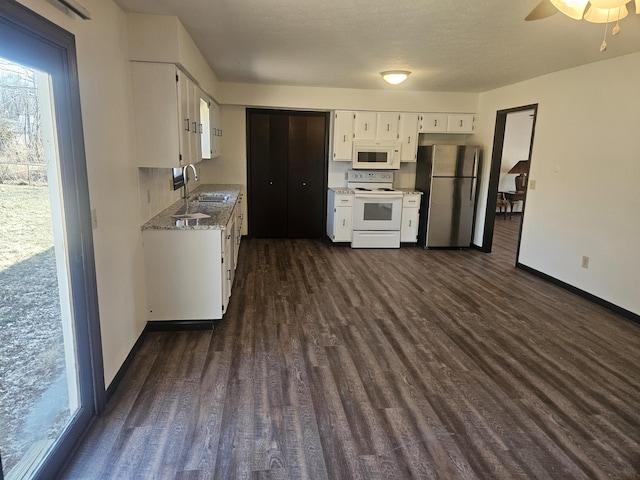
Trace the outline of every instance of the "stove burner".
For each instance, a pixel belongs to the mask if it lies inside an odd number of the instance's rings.
[[[367,188],[361,187],[356,187],[355,190],[362,191],[370,191],[372,190]]]
[[[383,191],[388,191],[392,192],[395,191],[393,188],[379,188],[376,190]]]

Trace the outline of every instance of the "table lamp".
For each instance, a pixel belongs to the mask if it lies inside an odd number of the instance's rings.
[[[516,191],[521,192],[526,191],[527,181],[527,175],[529,171],[529,160],[520,160],[507,172],[510,174],[518,174],[515,180]]]

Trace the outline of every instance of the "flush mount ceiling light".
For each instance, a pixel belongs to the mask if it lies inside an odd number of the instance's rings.
[[[629,12],[626,6],[632,0],[542,0],[531,12],[525,19],[527,21],[545,18],[559,11],[573,19],[578,20],[585,20],[594,23],[605,23],[605,29],[603,41],[600,47],[600,51],[606,50],[607,46],[606,39],[608,31],[608,24],[615,21],[615,25],[612,30],[612,35],[617,35],[620,31],[619,21],[627,16]],[[640,14],[640,0],[635,0],[635,9],[637,14]]]
[[[392,70],[390,71],[386,71],[379,73],[385,81],[390,84],[395,85],[399,84],[405,81],[410,74],[410,71],[396,70]]]

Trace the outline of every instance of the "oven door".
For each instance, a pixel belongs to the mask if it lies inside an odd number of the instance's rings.
[[[353,218],[353,229],[361,231],[399,231],[401,227],[401,219],[403,195],[381,195],[373,193],[358,193],[354,195]]]

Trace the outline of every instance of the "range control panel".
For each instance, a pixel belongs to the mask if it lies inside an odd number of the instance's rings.
[[[394,171],[368,170],[351,170],[347,172],[348,174],[348,182],[352,182],[381,183],[393,183],[394,175]]]

